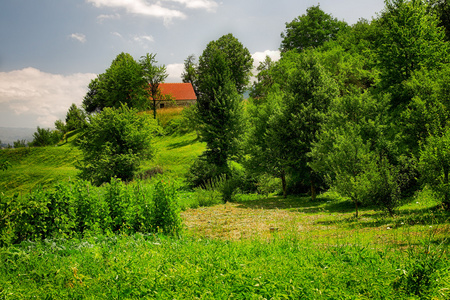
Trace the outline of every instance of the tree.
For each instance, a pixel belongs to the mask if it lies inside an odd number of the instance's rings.
[[[378,66],[381,72],[380,77],[380,82],[378,86],[381,92],[389,92],[393,95],[392,99],[394,108],[401,104],[407,103],[410,99],[402,86],[402,82],[408,80],[415,71],[422,69],[440,69],[444,63],[447,63],[449,58],[449,49],[448,44],[445,40],[445,33],[443,29],[438,26],[438,20],[435,16],[428,13],[426,3],[422,0],[386,0],[386,7],[377,23],[379,27],[379,36],[377,48],[377,54]]]
[[[252,88],[250,92],[250,97],[255,98],[261,98],[266,97],[268,92],[274,83],[273,75],[272,74],[271,69],[275,64],[272,59],[268,56],[266,56],[265,60],[261,62],[257,68],[258,73],[256,77],[257,80],[253,83]]]
[[[429,136],[423,146],[420,153],[420,169],[424,183],[428,183],[435,193],[442,199],[444,207],[448,210],[450,210],[450,184],[449,180],[450,166],[450,127],[446,126],[443,133],[434,134]]]
[[[217,52],[221,52],[224,58],[225,63],[224,64],[230,73],[229,77],[234,84],[238,94],[242,94],[250,81],[250,77],[253,66],[253,60],[248,49],[243,46],[232,34],[227,34],[215,41],[211,41],[203,52],[199,59],[198,74],[198,90],[200,95],[205,91],[209,89],[208,85],[211,81],[208,77],[212,75],[210,69],[212,63],[215,59]]]
[[[247,157],[245,164],[246,168],[257,174],[268,174],[280,179],[282,184],[283,195],[286,199],[287,191],[286,177],[288,173],[288,154],[290,149],[285,148],[286,144],[283,137],[283,131],[284,127],[280,125],[279,119],[282,118],[283,108],[283,97],[286,97],[281,90],[277,92],[273,92],[266,96],[263,103],[252,101],[248,104],[247,109],[250,115],[249,120],[250,120],[248,137],[245,146]]]
[[[336,98],[331,102],[329,110],[322,124],[309,156],[312,160],[309,164],[314,171],[325,176],[327,182],[342,195],[350,198],[355,205],[356,216],[358,216],[358,204],[376,204],[385,209],[392,215],[399,198],[400,187],[398,183],[398,171],[386,158],[390,155],[386,150],[389,131],[388,123],[389,97],[385,96],[377,98],[368,93],[363,94],[357,94]]]
[[[307,153],[311,151],[312,145],[320,126],[323,121],[331,101],[339,95],[339,92],[337,84],[320,64],[317,57],[312,53],[304,53],[298,57],[297,69],[289,76],[287,90],[287,96],[284,101],[283,116],[279,120],[278,126],[284,129],[283,138],[286,148],[290,150],[287,156],[290,173],[296,177],[302,186],[310,186],[313,199],[315,196],[315,190],[320,180],[308,165],[309,159]]]
[[[125,104],[118,108],[105,108],[101,113],[90,116],[88,125],[85,132],[79,142],[79,147],[83,155],[76,167],[81,170],[80,177],[97,185],[110,181],[112,177],[116,177],[126,181],[132,179],[139,166],[142,159],[148,159],[152,158],[155,150],[152,146],[152,138],[157,127],[154,120],[145,114],[138,114],[136,109],[128,108]]]
[[[206,142],[206,150],[204,154],[209,163],[217,166],[221,173],[228,173],[228,167],[227,162],[230,157],[237,154],[237,150],[238,140],[242,132],[242,116],[243,110],[242,103],[242,97],[239,95],[229,67],[226,54],[214,42],[209,44],[206,50],[207,56],[202,55],[201,60],[201,71],[199,81],[200,96],[197,101],[197,110],[200,122],[201,122],[200,133],[202,141]],[[206,57],[208,67],[206,69]]]
[[[291,50],[295,50],[302,51],[310,47],[318,47],[327,41],[335,39],[339,31],[346,29],[348,25],[343,21],[339,21],[331,15],[326,13],[320,9],[319,5],[307,8],[306,15],[299,16],[289,23],[286,23],[286,28],[285,32],[281,33],[282,40],[281,49],[284,52]]]
[[[142,110],[147,106],[148,100],[148,85],[143,76],[143,72],[140,64],[136,62],[130,54],[121,52],[113,61],[110,67],[102,74],[98,75],[98,77],[92,80],[89,85],[89,90],[84,98],[83,103],[84,110],[89,113],[102,111],[106,107],[112,107],[117,108],[124,104]]]
[[[79,129],[81,129],[86,126],[86,116],[84,112],[84,111],[79,108],[73,103],[70,107],[66,115],[65,121],[66,125],[66,131],[71,131]]]
[[[143,77],[147,83],[150,89],[150,93],[152,101],[152,108],[154,115],[155,120],[156,118],[157,101],[160,101],[162,96],[159,89],[159,85],[165,81],[168,76],[165,65],[160,66],[156,66],[157,61],[155,60],[156,54],[147,54],[141,57],[140,62],[139,61],[142,71]]]
[[[181,76],[182,78],[183,83],[191,83],[193,87],[195,93],[198,98],[199,94],[197,85],[198,77],[196,61],[195,55],[191,54],[185,59],[184,64],[184,70]]]
[[[40,147],[54,145],[58,143],[62,138],[62,133],[56,130],[52,130],[43,128],[41,128],[38,126],[36,131],[33,135],[33,140],[30,144],[35,147]]]
[[[439,19],[440,20],[439,25],[440,26],[445,28],[446,36],[447,36],[447,40],[450,40],[450,4],[448,0],[427,0],[428,4],[429,4],[431,13],[435,14]]]

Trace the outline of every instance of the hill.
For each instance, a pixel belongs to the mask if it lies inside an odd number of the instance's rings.
[[[14,141],[21,140],[25,140],[30,143],[33,139],[33,133],[37,130],[34,128],[16,128],[4,127],[0,127],[0,138],[1,144],[0,146],[7,146],[5,145],[10,144],[12,145]]]
[[[0,150],[0,159],[7,159],[11,164],[11,168],[1,173],[0,182],[0,192],[10,195],[17,193],[25,193],[39,185],[46,187],[50,187],[55,183],[59,181],[67,181],[76,178],[79,171],[75,167],[76,162],[80,157],[81,153],[73,143],[74,136],[68,142],[57,146],[47,147],[37,147]],[[141,168],[142,173],[152,173],[155,167],[175,177],[181,177],[196,157],[202,153],[204,149],[204,145],[197,140],[195,133],[190,133],[182,135],[172,135],[155,137],[154,142],[158,151],[154,159],[150,161],[143,161]]]

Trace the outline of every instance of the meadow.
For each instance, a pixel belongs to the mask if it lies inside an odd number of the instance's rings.
[[[182,223],[181,231],[175,235],[126,231],[90,230],[79,234],[46,236],[42,239],[30,238],[0,247],[0,299],[448,299],[450,295],[449,243],[450,215],[442,209],[432,193],[426,189],[405,200],[393,217],[373,207],[362,207],[358,218],[354,218],[354,205],[346,199],[331,191],[320,195],[313,202],[308,195],[289,196],[286,200],[276,194],[236,194],[231,202],[223,204],[214,189],[208,191],[186,188],[183,181],[185,171],[206,146],[198,141],[195,133],[173,133],[155,138],[159,151],[153,162],[143,162],[140,183],[146,188],[162,180],[171,180],[178,189],[176,197]],[[56,183],[74,182],[77,172],[73,165],[80,154],[70,139],[56,147],[28,148],[1,151],[0,155],[9,159],[12,167],[1,174],[0,183],[3,205],[15,197],[24,198],[39,186],[51,191]]]

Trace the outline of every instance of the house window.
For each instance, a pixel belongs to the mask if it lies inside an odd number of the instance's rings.
[[[162,102],[160,105],[160,108],[164,108],[164,104]]]

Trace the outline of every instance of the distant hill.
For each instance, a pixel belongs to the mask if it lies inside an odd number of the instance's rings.
[[[34,128],[18,128],[0,127],[0,140],[3,145],[11,144],[12,145],[14,141],[21,140],[25,140],[30,143],[33,139],[33,133],[37,130]]]

